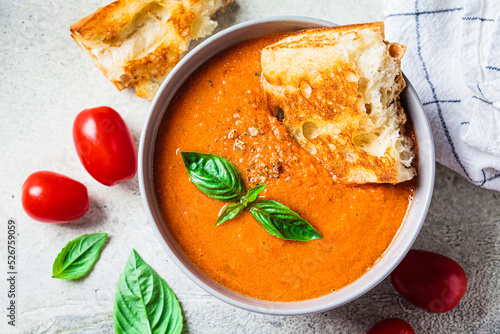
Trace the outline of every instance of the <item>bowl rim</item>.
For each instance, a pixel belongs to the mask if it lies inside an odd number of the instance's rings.
[[[141,196],[146,213],[151,226],[160,243],[176,266],[197,285],[213,296],[231,305],[250,311],[272,315],[300,315],[320,312],[338,307],[356,299],[372,289],[388,276],[404,257],[414,243],[424,222],[432,197],[435,173],[435,155],[431,129],[429,121],[416,92],[406,77],[407,86],[403,93],[416,110],[411,116],[415,127],[416,115],[420,130],[424,135],[425,143],[421,143],[418,135],[419,159],[419,167],[416,193],[421,188],[419,202],[420,210],[414,214],[411,221],[418,221],[407,234],[401,250],[387,261],[386,256],[402,238],[401,233],[405,231],[408,220],[408,214],[391,244],[378,261],[369,271],[352,283],[336,292],[325,296],[305,301],[291,302],[272,302],[258,300],[240,295],[212,281],[190,262],[180,250],[164,225],[157,209],[153,185],[153,168],[154,146],[159,125],[166,111],[166,107],[184,81],[204,62],[225,49],[247,39],[263,35],[262,33],[250,37],[244,33],[246,29],[275,24],[284,27],[283,31],[289,26],[293,31],[311,27],[323,27],[336,25],[329,21],[303,16],[273,16],[248,21],[231,26],[206,39],[185,56],[174,68],[165,79],[151,104],[141,135],[139,146],[138,178]],[[332,302],[327,297],[338,293],[355,284],[375,269],[380,263],[390,261],[376,277],[355,291]],[[220,42],[235,36],[237,41],[232,40],[223,47],[217,46]],[[183,69],[185,64],[196,63],[191,68]],[[211,47],[215,48],[207,53],[199,52]],[[422,156],[425,156],[425,166],[422,166]],[[410,208],[409,212],[410,216],[414,211]],[[421,153],[421,147],[427,149]],[[426,177],[419,177],[423,173]]]

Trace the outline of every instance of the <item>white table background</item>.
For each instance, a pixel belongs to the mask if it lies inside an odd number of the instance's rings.
[[[415,308],[396,293],[387,279],[371,291],[352,303],[331,311],[307,316],[282,317],[254,314],[228,305],[212,297],[192,283],[170,260],[153,233],[145,214],[139,192],[137,178],[109,188],[95,181],[80,164],[72,142],[72,123],[77,113],[83,109],[103,105],[115,108],[127,122],[137,143],[151,102],[136,97],[133,90],[118,92],[70,37],[69,26],[109,2],[104,0],[0,0],[0,229],[0,333],[113,333],[112,314],[116,283],[133,247],[166,280],[178,297],[183,308],[185,333],[365,333],[376,322],[387,317],[400,317],[412,324],[417,333],[500,333],[500,237],[500,218],[499,193],[477,188],[453,172],[441,166],[437,166],[436,187],[428,218],[414,247],[440,252],[457,260],[464,267],[469,279],[469,289],[459,306],[447,314],[429,314]],[[79,180],[88,187],[91,202],[89,212],[80,220],[67,224],[45,224],[33,221],[22,210],[20,198],[22,185],[27,176],[36,170],[52,170]],[[382,0],[343,1],[339,0],[306,1],[238,0],[222,15],[217,15],[220,25],[217,31],[239,22],[274,15],[298,15],[315,17],[342,24],[383,20]],[[109,232],[109,240],[93,270],[85,279],[78,281],[64,281],[51,278],[52,263],[63,246],[70,240],[85,233]],[[17,316],[15,329],[7,325],[7,260],[6,239],[8,218],[17,222]]]

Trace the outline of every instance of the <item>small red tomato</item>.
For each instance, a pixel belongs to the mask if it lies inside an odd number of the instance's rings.
[[[82,217],[88,209],[89,205],[89,201],[87,189],[82,183],[60,174],[48,171],[39,171],[32,174],[27,178],[22,187],[22,204],[25,211],[30,217],[37,221],[49,223],[60,223],[72,221]]]
[[[410,250],[403,260],[391,274],[391,281],[395,289],[406,299],[417,307],[432,313],[443,313],[455,308],[466,292],[467,286],[467,280],[465,272],[457,262],[441,254],[423,250]]]
[[[114,109],[107,107],[98,107],[87,109],[80,112],[75,119],[73,127],[73,138],[77,153],[83,165],[92,177],[101,183],[108,186],[112,186],[122,181],[130,179],[135,175],[137,168],[137,150],[132,136],[126,124],[122,118]]]
[[[388,318],[380,321],[371,328],[366,334],[415,334],[413,328],[405,321],[401,319],[397,318]]]

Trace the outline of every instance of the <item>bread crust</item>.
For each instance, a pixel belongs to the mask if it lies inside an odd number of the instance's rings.
[[[71,35],[78,45],[92,57],[94,63],[113,84],[120,90],[134,86],[138,96],[152,100],[163,79],[179,61],[183,53],[187,51],[191,40],[204,37],[211,33],[217,24],[212,19],[218,10],[224,11],[235,0],[118,0],[81,19],[70,27]]]

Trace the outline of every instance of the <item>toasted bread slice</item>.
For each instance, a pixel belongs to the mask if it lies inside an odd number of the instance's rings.
[[[382,22],[374,23],[303,30],[288,36],[263,49],[261,58],[262,72],[261,80],[270,110],[281,108],[284,112],[284,123],[299,144],[331,171],[333,178],[350,183],[396,183],[411,179],[417,173],[411,163],[415,156],[412,140],[404,134],[406,116],[399,102],[399,95],[405,86],[399,63],[407,47],[384,41],[384,27]]]
[[[225,10],[235,0],[118,0],[100,9],[71,26],[71,35],[81,48],[87,51],[93,59],[95,64],[114,85],[120,90],[131,86],[135,87],[137,95],[152,100],[164,78],[180,59],[181,55],[188,49],[191,40],[208,36],[218,24],[211,20],[218,10]]]

